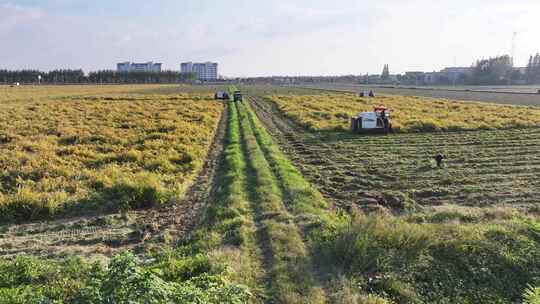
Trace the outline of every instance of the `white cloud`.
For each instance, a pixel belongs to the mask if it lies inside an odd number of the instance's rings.
[[[12,29],[17,26],[22,26],[30,22],[33,22],[42,18],[43,13],[41,9],[37,8],[29,7],[24,7],[16,4],[10,3],[0,3],[0,32],[6,33]]]
[[[434,70],[453,64],[454,57],[458,65],[470,65],[475,59],[510,52],[512,32],[517,31],[517,64],[524,64],[529,54],[540,51],[540,45],[537,38],[540,34],[540,2],[531,0],[502,1],[465,0],[445,1],[411,0],[387,0],[371,1],[341,0],[327,1],[317,0],[242,2],[230,10],[199,2],[190,10],[182,10],[182,4],[163,1],[162,6],[145,16],[144,12],[131,13],[122,11],[121,6],[115,11],[100,10],[100,2],[96,1],[92,14],[81,12],[73,13],[60,9],[72,1],[55,0],[44,7],[28,7],[12,4],[0,4],[0,36],[3,46],[0,50],[0,67],[49,69],[57,67],[81,67],[87,70],[114,68],[115,62],[127,60],[163,61],[166,68],[177,69],[181,60],[218,60],[221,65],[221,72],[226,75],[319,74],[379,73],[385,63],[390,64],[391,72],[402,72],[408,70]],[[168,14],[169,19],[163,17],[158,14]]]

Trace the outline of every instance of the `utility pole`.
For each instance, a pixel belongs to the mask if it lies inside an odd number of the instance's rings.
[[[511,63],[512,69],[508,80],[508,84],[511,85],[512,83],[512,77],[514,64],[514,60],[516,48],[516,42],[517,32],[514,31],[512,35],[512,42],[511,59]]]
[[[456,85],[457,76],[457,72],[454,72],[453,75],[453,87],[457,86]],[[456,56],[454,56],[453,61],[454,68],[457,68],[457,63]]]
[[[513,32],[512,39],[511,62],[512,66],[514,65],[514,61],[516,48],[516,42],[517,32]]]

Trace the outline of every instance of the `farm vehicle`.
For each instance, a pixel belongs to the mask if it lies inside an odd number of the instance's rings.
[[[240,101],[242,101],[243,97],[242,99],[242,95],[241,91],[237,91],[239,90],[235,91],[233,95],[233,99],[235,102]]]
[[[230,98],[228,93],[223,91],[219,91],[215,93],[215,99],[218,100],[229,100],[229,98]]]
[[[379,106],[374,108],[374,110],[370,112],[364,112],[358,113],[357,117],[351,117],[351,131],[355,133],[387,133],[392,132],[392,124],[390,118],[390,113],[392,110],[387,108],[383,106]]]

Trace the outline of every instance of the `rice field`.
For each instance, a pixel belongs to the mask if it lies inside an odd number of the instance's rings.
[[[3,98],[0,108],[0,303],[88,303],[129,301],[137,303],[516,303],[532,304],[540,270],[538,171],[540,167],[540,128],[535,127],[538,112],[524,118],[518,111],[535,109],[405,97],[379,97],[372,99],[280,87],[241,87],[244,101],[214,102],[213,91],[224,87],[170,85],[80,89],[43,88],[46,92]],[[346,132],[349,116],[381,101],[403,113],[393,118],[400,132],[384,136],[367,136]],[[439,168],[432,157],[439,152],[447,157]],[[482,112],[492,120],[479,120],[478,112]]]
[[[374,106],[383,105],[392,109],[392,122],[394,130],[401,132],[477,130],[523,128],[540,126],[540,108],[534,107],[501,105],[447,100],[422,97],[390,96],[378,96],[374,98],[361,97],[351,94],[320,94],[318,95],[269,95],[268,99],[276,103],[282,112],[297,123],[313,131],[334,130],[348,130],[350,122],[349,118],[363,111],[372,111]]]
[[[201,168],[223,108],[222,104],[213,100],[211,94],[142,95],[126,86],[111,86],[104,89],[88,86],[81,90],[71,87],[24,88],[18,93],[4,96],[0,103],[0,218],[4,220],[28,220],[54,217],[59,215],[134,209],[167,203],[179,199]],[[110,89],[117,92],[123,91],[128,93],[110,93]],[[35,98],[27,98],[27,94],[32,94]]]

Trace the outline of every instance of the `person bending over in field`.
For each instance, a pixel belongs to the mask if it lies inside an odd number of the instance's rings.
[[[446,157],[444,155],[440,154],[439,154],[434,157],[434,158],[437,164],[437,167],[440,168],[442,167],[443,161]]]

